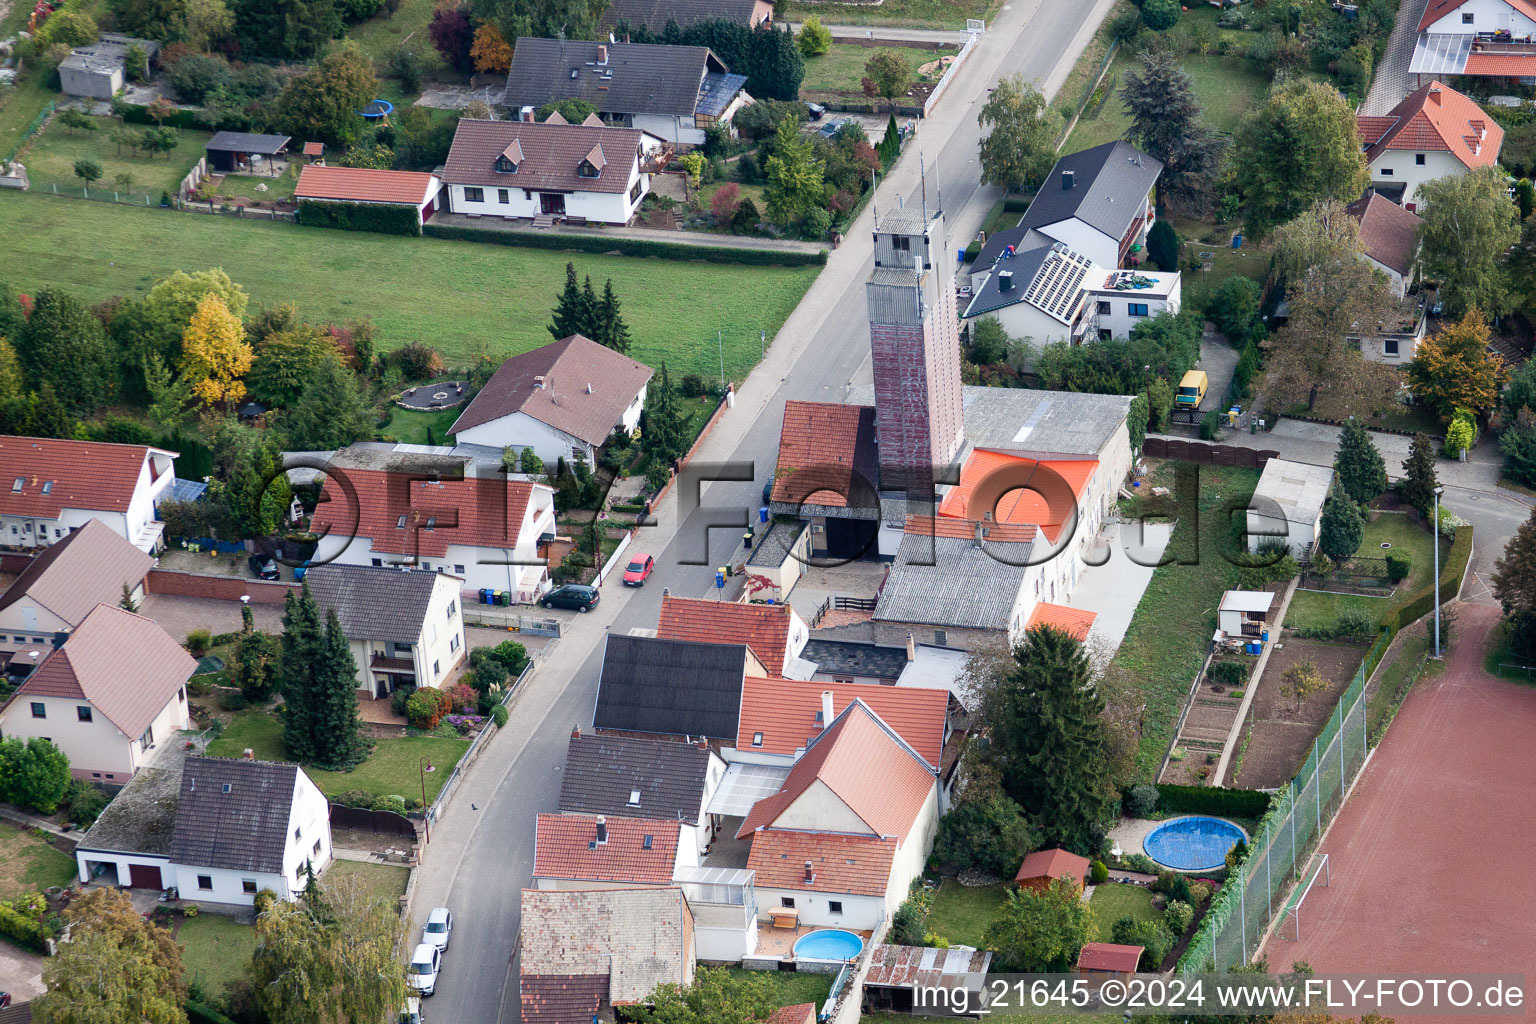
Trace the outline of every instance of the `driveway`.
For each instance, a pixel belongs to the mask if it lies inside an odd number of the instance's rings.
[[[33,1000],[46,991],[42,978],[43,957],[23,951],[0,941],[0,988],[10,993],[16,1003]]]
[[[143,596],[138,613],[154,620],[168,633],[179,641],[184,641],[189,631],[198,628],[205,628],[214,634],[238,631],[242,625],[240,601],[235,601],[151,593]],[[281,633],[282,606],[251,603],[256,628],[268,632]]]
[[[1085,568],[1069,601],[1074,606],[1097,609],[1097,616],[1090,630],[1086,645],[1096,665],[1107,664],[1119,647],[1171,533],[1171,524],[1149,523],[1144,525],[1136,523],[1116,523],[1105,526],[1101,536],[1108,546],[1108,560],[1101,566]]]
[[[1201,406],[1201,410],[1220,409],[1224,407],[1239,355],[1235,349],[1212,323],[1206,321],[1200,344],[1199,368],[1207,373],[1208,381],[1207,395]]]
[[[1418,25],[1427,7],[1428,0],[1401,0],[1399,10],[1383,54],[1378,64],[1367,96],[1359,110],[1360,115],[1384,115],[1412,90],[1409,69],[1418,36]]]

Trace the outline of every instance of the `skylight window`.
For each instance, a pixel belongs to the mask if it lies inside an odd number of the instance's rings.
[[[407,516],[403,514],[397,518],[396,528],[404,529],[405,528]]]
[[[12,492],[14,493],[19,492],[23,489],[25,478],[23,477],[16,477],[13,483]]]
[[[640,805],[641,793],[638,789],[630,790],[629,798],[627,806],[633,807],[637,807]]]
[[[42,494],[46,495],[50,494],[54,484],[54,481],[50,480],[44,483],[42,487]]]
[[[752,740],[752,746],[757,747],[762,747],[765,735],[761,732],[754,732]]]

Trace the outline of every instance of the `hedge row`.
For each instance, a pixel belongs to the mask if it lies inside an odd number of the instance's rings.
[[[374,204],[365,204],[304,200],[299,203],[298,221],[301,225],[398,235],[417,236],[421,234],[420,215],[414,207]]]
[[[1474,530],[1471,524],[1458,527],[1454,542],[1441,567],[1441,574],[1439,586],[1442,603],[1454,598],[1458,590],[1473,548]],[[1430,612],[1434,606],[1434,586],[1425,586],[1409,598],[1392,613],[1388,613],[1383,625],[1396,632]]]
[[[509,246],[602,253],[615,253],[626,256],[758,265],[794,266],[825,265],[827,258],[826,249],[815,253],[777,250],[700,246],[644,239],[563,234],[540,234],[435,224],[428,222],[420,233],[430,237],[471,241]]]
[[[1007,212],[1017,212],[1022,213],[1027,211],[1032,201],[1031,199],[1013,196],[1006,196],[1003,201],[1003,209]]]
[[[189,999],[183,1004],[189,1024],[235,1024],[230,1018],[213,1008],[194,1000]]]
[[[125,123],[148,125],[164,124],[166,126],[192,130],[209,131],[218,131],[217,127],[202,116],[202,111],[178,109],[160,123],[148,114],[148,108],[143,105],[127,104],[122,109],[122,118]]]
[[[1170,813],[1209,814],[1254,819],[1262,817],[1270,806],[1271,794],[1259,791],[1164,784],[1158,784],[1159,797],[1158,810]]]
[[[19,912],[6,905],[0,904],[0,934],[11,939],[24,948],[39,953],[44,951],[42,926],[40,921]]]

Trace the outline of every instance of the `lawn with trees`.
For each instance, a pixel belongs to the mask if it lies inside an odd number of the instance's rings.
[[[99,163],[102,173],[90,190],[116,191],[137,196],[150,195],[157,203],[162,190],[174,194],[183,178],[202,155],[211,132],[167,127],[165,139],[173,143],[169,149],[159,149],[159,137],[147,138],[145,134],[161,131],[153,126],[125,125],[116,118],[84,115],[78,114],[77,127],[64,122],[63,114],[26,144],[17,158],[26,165],[33,190],[45,190],[51,184],[72,188],[81,186],[73,167],[78,160],[91,159]]]
[[[876,51],[866,47],[847,44],[832,43],[824,55],[805,57],[805,75],[801,83],[801,90],[807,93],[835,93],[855,97],[863,97],[862,79],[867,76],[866,65]],[[922,65],[954,51],[938,51],[913,47],[893,47],[892,50],[903,57],[913,72]]]

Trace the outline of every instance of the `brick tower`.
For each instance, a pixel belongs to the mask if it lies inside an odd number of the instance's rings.
[[[932,492],[935,471],[948,467],[960,452],[963,438],[963,420],[960,349],[953,280],[953,260],[946,245],[942,212],[902,208],[876,218],[874,266],[866,285],[872,355],[881,489],[923,494]]]

